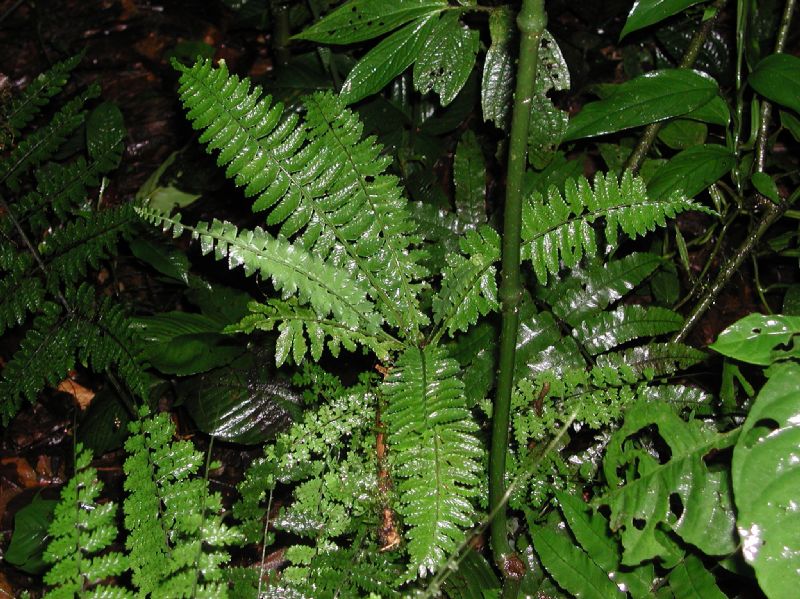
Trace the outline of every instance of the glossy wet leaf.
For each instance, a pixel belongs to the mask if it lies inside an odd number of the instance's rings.
[[[678,330],[683,323],[683,317],[672,310],[658,307],[646,307],[638,305],[623,305],[614,310],[591,316],[582,322],[575,332],[578,339],[593,356],[640,337],[651,337]]]
[[[481,103],[484,121],[493,121],[496,126],[502,129],[507,128],[514,81],[514,61],[509,46],[509,33],[513,25],[513,21],[508,11],[494,11],[490,18],[490,24],[491,44],[485,55],[482,77],[481,90]]]
[[[702,0],[637,0],[633,5],[622,31],[620,34],[620,39],[633,32],[660,22],[665,19],[676,14],[693,5],[698,3]]]
[[[558,583],[562,587],[575,596],[587,599],[611,599],[617,597],[621,598],[625,596],[602,569],[590,559],[586,553],[572,543],[568,536],[556,532],[549,528],[542,527],[532,532],[533,545],[543,565],[548,572]]]
[[[733,490],[738,513],[737,526],[743,545],[742,550],[745,560],[753,566],[762,589],[769,598],[790,598],[797,595],[797,573],[800,569],[800,502],[797,497],[800,492],[800,365],[791,362],[773,367],[768,380],[757,397],[745,421],[733,455],[732,468]]]
[[[198,389],[183,402],[200,430],[219,439],[230,442],[252,445],[269,440],[299,417],[301,397],[286,384],[260,371],[260,364],[246,368],[220,368],[202,375],[193,385]]]
[[[432,90],[438,93],[442,107],[450,104],[465,84],[474,66],[479,44],[479,34],[477,30],[468,29],[461,24],[455,11],[443,15],[428,36],[419,56],[414,63],[413,78],[415,88],[424,94]]]
[[[555,106],[550,98],[543,94],[534,94],[530,104],[531,116],[528,137],[528,160],[535,169],[540,170],[549,164],[556,152],[567,130],[569,119],[568,113]]]
[[[570,77],[569,68],[555,39],[549,31],[545,30],[540,41],[538,63],[534,90],[537,95],[543,95],[552,90],[561,91],[570,88]]]
[[[615,432],[607,448],[603,469],[610,491],[597,500],[597,505],[609,505],[611,529],[619,532],[624,548],[622,564],[634,565],[672,551],[659,531],[658,526],[667,527],[708,555],[722,555],[734,550],[734,514],[730,496],[730,478],[727,470],[710,470],[703,458],[736,442],[738,431],[720,434],[712,427],[698,420],[684,421],[673,408],[663,403],[643,402],[636,404],[625,413],[623,426]],[[654,455],[632,441],[640,432],[654,429],[669,451],[662,456]],[[681,506],[676,514],[676,504]]]
[[[728,173],[735,164],[735,155],[722,145],[708,144],[685,149],[672,158],[656,172],[647,185],[649,195],[654,198],[662,198],[667,197],[677,189],[681,189],[686,196],[692,198]]]
[[[691,112],[712,100],[718,94],[718,86],[714,80],[698,72],[685,69],[669,69],[650,72],[613,87],[613,91],[604,99],[586,104],[580,112],[571,120],[565,137],[566,141],[601,135],[656,122]]]
[[[723,98],[718,95],[713,97],[710,101],[696,109],[685,114],[684,118],[690,119],[706,123],[719,125],[724,127],[728,125],[731,119],[731,115],[729,107]]]
[[[776,183],[770,176],[763,172],[756,172],[751,176],[751,181],[756,190],[765,197],[776,203],[780,203],[781,199]]]
[[[772,101],[792,109],[800,114],[800,58],[787,54],[771,54],[758,63],[748,78],[748,83],[760,94]]]
[[[468,130],[461,137],[456,148],[456,152],[453,163],[453,174],[456,212],[459,224],[463,228],[473,229],[487,221],[485,200],[486,190],[486,166],[482,151],[477,138],[472,131]]]
[[[133,255],[151,266],[160,273],[168,277],[184,283],[188,283],[189,260],[185,252],[179,251],[176,247],[168,245],[142,237],[130,241],[129,245]]]
[[[768,315],[753,313],[741,319],[723,331],[709,347],[723,355],[748,363],[766,366],[778,360],[800,357],[800,348],[797,343],[800,332],[800,316]]]
[[[790,112],[781,110],[780,113],[780,121],[783,128],[787,130],[796,141],[800,142],[800,118],[799,118]]]
[[[705,123],[700,122],[684,118],[680,118],[669,122],[662,126],[658,134],[658,139],[671,148],[677,150],[682,150],[703,144],[707,138],[708,129]]]
[[[437,22],[436,17],[428,16],[412,22],[383,40],[366,54],[354,67],[343,84],[340,95],[346,104],[351,104],[380,90],[394,78],[401,73],[418,58],[427,39]]]
[[[43,559],[43,554],[49,539],[48,530],[53,518],[54,510],[59,501],[43,499],[38,492],[28,505],[18,510],[14,518],[14,530],[10,543],[3,556],[4,560],[19,569],[30,574],[40,574],[46,570],[47,566]]]
[[[413,20],[436,14],[448,6],[447,0],[394,0],[390,3],[383,0],[352,0],[338,8],[294,37],[295,38],[331,44],[349,44],[366,40],[379,36]]]
[[[726,599],[727,595],[720,590],[713,575],[707,570],[700,559],[694,555],[688,555],[685,560],[678,564],[670,573],[668,577],[669,587],[677,599]]]
[[[630,367],[641,376],[648,379],[674,373],[679,370],[684,370],[703,361],[706,357],[705,353],[692,347],[680,343],[664,342],[638,346],[624,350],[603,354],[598,357],[597,366],[617,368],[624,366]]]

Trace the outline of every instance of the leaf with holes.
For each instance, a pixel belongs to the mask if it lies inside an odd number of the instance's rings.
[[[800,316],[768,315],[753,313],[741,319],[723,331],[715,342],[708,347],[721,354],[751,364],[768,365],[778,360],[789,358],[800,358],[800,348],[797,341],[800,330]]]
[[[639,402],[626,413],[623,426],[612,436],[603,463],[603,469],[610,491],[596,501],[597,505],[609,505],[611,530],[619,532],[623,545],[622,564],[632,566],[661,555],[669,549],[658,529],[663,526],[670,529],[708,555],[722,555],[732,552],[736,546],[734,538],[734,517],[730,488],[730,477],[727,470],[710,470],[705,461],[706,457],[730,446],[737,441],[738,430],[720,434],[712,427],[698,420],[686,422],[677,415],[672,407],[661,403]],[[656,456],[629,440],[654,426],[668,451]]]
[[[352,0],[293,37],[322,43],[339,44],[350,44],[377,37],[411,21],[433,15],[447,8],[447,0],[395,0],[389,3],[382,0]]]
[[[413,71],[414,86],[423,94],[433,90],[439,95],[443,107],[453,101],[466,82],[473,68],[479,45],[479,35],[477,31],[466,28],[459,21],[457,12],[449,12],[442,16],[426,40],[419,57],[415,63]]]
[[[769,371],[769,378],[756,399],[742,428],[738,443],[734,449],[732,465],[733,492],[738,513],[737,526],[743,545],[744,558],[753,566],[762,589],[769,598],[789,598],[797,595],[797,573],[800,569],[800,511],[797,500],[800,484],[800,365],[793,362],[774,366]]]

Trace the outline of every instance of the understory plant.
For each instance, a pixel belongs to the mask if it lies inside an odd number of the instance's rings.
[[[123,527],[117,530],[86,451],[76,450],[76,478],[63,490],[45,557],[52,596],[319,597],[726,597],[739,585],[771,597],[790,597],[798,568],[796,526],[798,352],[792,341],[800,324],[791,314],[741,321],[724,331],[710,348],[726,358],[719,395],[693,382],[693,369],[713,354],[683,342],[716,297],[796,198],[796,172],[770,157],[779,140],[798,142],[800,59],[784,54],[795,2],[787,0],[777,17],[777,40],[766,40],[756,3],[737,3],[732,92],[704,62],[726,3],[635,2],[620,36],[653,35],[679,55],[656,53],[654,69],[593,88],[598,98],[570,116],[558,103],[570,86],[570,69],[540,0],[511,5],[443,0],[352,0],[338,7],[312,1],[307,15],[268,5],[275,32],[323,13],[293,39],[314,44],[313,52],[286,57],[287,69],[315,60],[333,89],[280,99],[211,58],[173,65],[180,74],[178,95],[200,140],[252,208],[257,224],[195,220],[148,190],[133,207],[141,219],[177,237],[189,235],[202,252],[255,279],[248,292],[214,285],[193,274],[182,252],[152,239],[132,241],[135,254],[181,289],[196,311],[140,315],[130,321],[138,365],[151,365],[151,392],[163,392],[168,377],[199,429],[222,441],[263,445],[263,454],[246,470],[230,513],[208,483],[213,464],[186,440],[177,440],[168,416],[141,411],[128,429]],[[452,198],[442,192],[427,154],[438,145],[452,153],[445,176]],[[743,244],[717,269],[726,234],[749,219]],[[796,247],[796,231],[769,241],[773,250],[787,253]],[[412,125],[398,134],[381,127],[388,113]],[[367,43],[355,62],[329,48]],[[681,219],[696,218],[706,230],[687,239]],[[689,252],[713,246],[697,274]],[[587,179],[584,165],[602,163]],[[768,380],[758,393],[749,381]],[[770,126],[777,109],[782,128]]]

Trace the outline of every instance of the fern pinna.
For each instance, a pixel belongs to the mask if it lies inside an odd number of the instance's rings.
[[[178,236],[186,231],[199,241],[201,251],[269,281],[277,293],[263,304],[251,303],[251,313],[228,332],[278,329],[276,360],[302,362],[308,353],[318,361],[326,345],[333,355],[360,347],[375,354],[389,372],[377,394],[386,404],[380,415],[386,425],[394,509],[405,532],[406,572],[397,579],[402,583],[435,571],[464,539],[464,531],[475,524],[482,447],[461,377],[461,367],[439,343],[445,333],[453,336],[468,330],[481,317],[498,310],[497,267],[500,257],[500,235],[481,218],[482,193],[461,200],[475,204],[476,214],[447,243],[459,251],[447,256],[431,299],[432,318],[423,312],[421,299],[426,278],[424,240],[396,178],[385,173],[389,162],[373,138],[363,138],[361,122],[331,93],[317,93],[303,99],[303,114],[283,114],[283,107],[245,80],[229,74],[223,61],[216,69],[208,59],[189,67],[179,65],[181,99],[208,150],[218,152],[218,163],[253,202],[253,211],[267,211],[264,226],[242,231],[232,223],[215,220],[191,225],[146,203],[135,207],[142,218]],[[605,221],[605,251],[619,243],[619,230],[631,237],[644,234],[678,212],[696,207],[682,195],[652,203],[640,179],[625,174],[621,181],[598,175],[593,187],[583,179],[569,183],[564,196],[551,190],[547,202],[534,196],[525,211],[523,259],[530,260],[540,280],[577,266],[582,257],[597,258],[596,223]],[[611,378],[613,369],[653,376],[649,364],[680,362],[681,356],[662,356],[657,346],[637,355],[607,351],[626,341],[591,345],[591,354],[599,354],[598,371]],[[610,316],[596,316],[596,326],[610,328],[620,319],[633,323],[620,329],[629,340],[670,330],[676,318],[670,313],[623,307]],[[288,577],[308,571],[308,547],[299,546],[286,554],[303,567]],[[323,534],[315,551],[332,552],[337,543]],[[298,507],[308,503],[303,484],[294,496]],[[286,518],[288,528],[309,521]],[[620,294],[601,306],[599,311],[618,299]],[[264,489],[253,500],[264,501]]]
[[[102,261],[114,254],[118,241],[131,233],[134,215],[130,205],[93,211],[88,190],[99,185],[103,175],[117,167],[121,159],[125,132],[119,108],[105,103],[88,112],[84,105],[100,93],[96,84],[66,103],[32,132],[32,126],[50,99],[61,91],[80,59],[80,55],[53,66],[3,107],[2,120],[18,141],[0,161],[0,333],[17,326],[27,326],[23,339],[0,375],[0,415],[5,423],[15,414],[23,398],[32,401],[44,386],[57,384],[78,361],[100,372],[115,371],[135,395],[145,394],[144,374],[131,351],[132,339],[125,314],[110,299],[98,299],[91,287],[82,283],[90,269],[97,269]],[[54,158],[66,140],[86,123],[86,154],[67,162]]]

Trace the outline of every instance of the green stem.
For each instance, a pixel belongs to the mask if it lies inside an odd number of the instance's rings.
[[[715,15],[704,22],[695,33],[680,62],[679,68],[690,68],[694,63],[719,16],[727,0],[717,0],[712,6],[716,11]],[[661,122],[652,123],[646,127],[636,147],[630,156],[626,168],[633,173],[637,173],[642,164],[647,153],[654,142],[662,124]]]
[[[797,191],[788,200],[778,205],[769,202],[760,220],[737,250],[734,256],[726,263],[717,276],[714,282],[699,301],[685,321],[683,327],[673,336],[672,341],[683,341],[693,327],[697,324],[719,294],[742,264],[745,259],[753,250],[772,224],[780,218],[797,197]],[[796,0],[786,0],[785,6],[775,44],[775,54],[780,53],[784,50]],[[768,126],[762,118],[756,149],[756,171],[761,172],[765,161]],[[761,116],[769,118],[770,112],[763,107],[769,103],[763,102]]]
[[[283,1],[273,1],[271,4],[272,22],[272,45],[276,64],[282,67],[287,65],[291,56],[290,52],[288,48],[290,36],[289,11],[288,5]]]
[[[544,0],[524,0],[516,23],[521,33],[520,50],[509,147],[502,253],[502,272],[499,292],[502,308],[499,367],[497,379],[497,392],[493,409],[492,437],[489,470],[489,512],[501,504],[505,491],[506,457],[509,433],[509,421],[520,305],[523,292],[520,274],[521,219],[522,213],[522,189],[527,157],[527,142],[530,119],[530,109],[536,78],[540,40],[546,24]],[[491,524],[491,542],[495,561],[507,580],[518,580],[524,572],[524,564],[514,553],[507,536],[507,517],[504,509],[499,509]]]

